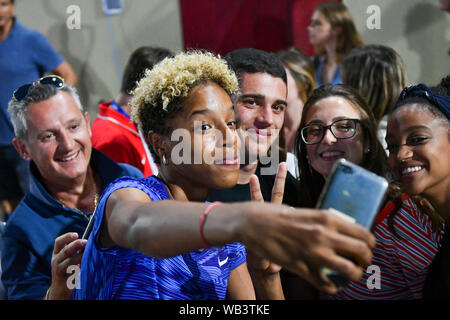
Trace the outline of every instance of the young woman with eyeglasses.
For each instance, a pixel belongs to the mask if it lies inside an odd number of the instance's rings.
[[[375,120],[369,107],[356,91],[343,85],[321,87],[316,90],[305,105],[297,141],[296,149],[299,161],[302,206],[314,207],[334,162],[337,158],[344,158],[392,181],[391,174],[385,153],[377,137]],[[378,283],[372,283],[371,273],[365,271],[360,281],[352,282],[333,298],[340,299],[411,299],[418,298],[425,279],[423,273],[426,265],[430,264],[437,245],[435,234],[428,230],[423,230],[420,219],[428,219],[428,216],[424,216],[414,201],[408,197],[402,197],[397,185],[392,182],[388,194],[388,200],[396,200],[387,204],[387,208],[396,212],[396,220],[392,222],[386,214],[386,207],[380,213],[373,228],[377,243],[371,264],[379,268],[382,275]],[[401,255],[392,248],[397,244],[395,230],[406,230],[405,237],[417,235],[415,241],[407,241],[402,243]],[[422,256],[410,254],[414,252],[425,252]],[[379,289],[369,289],[368,283]],[[423,247],[429,248],[428,253]]]
[[[365,168],[379,175],[390,178],[390,172],[387,162],[387,158],[377,138],[375,121],[368,105],[354,89],[343,85],[324,85],[314,91],[312,95],[305,104],[299,130],[297,135],[295,151],[299,160],[301,191],[301,205],[314,207],[321,192],[326,179],[335,161],[340,158],[344,158]]]
[[[314,46],[315,55],[313,59],[316,71],[316,82],[318,87],[324,84],[338,84],[342,83],[339,63],[342,59],[350,50],[363,44],[362,39],[356,28],[352,17],[346,6],[342,2],[321,2],[315,9],[311,18],[311,22],[307,29],[308,29],[310,43]]]
[[[335,161],[340,158],[344,158],[390,180],[390,171],[388,167],[386,155],[377,137],[375,120],[368,106],[355,89],[342,85],[324,85],[314,91],[305,104],[302,115],[299,130],[297,134],[294,150],[298,160],[300,186],[299,203],[301,207],[314,208],[327,178]],[[298,278],[292,277],[288,283],[284,284],[285,292],[289,292],[288,299],[310,299],[316,297],[315,292],[305,282]]]

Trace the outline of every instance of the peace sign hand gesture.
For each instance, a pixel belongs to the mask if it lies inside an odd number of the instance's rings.
[[[276,273],[280,271],[282,267],[274,263],[255,254],[251,251],[247,249],[247,264],[249,269],[254,269],[254,270],[270,274]],[[285,162],[281,162],[279,165],[273,188],[272,187],[271,203],[282,204],[284,193],[285,184],[287,173],[287,166]],[[258,178],[256,175],[252,175],[250,179],[250,187],[251,197],[252,201],[265,202],[262,195]]]

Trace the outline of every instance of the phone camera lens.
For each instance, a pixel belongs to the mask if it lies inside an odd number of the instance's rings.
[[[352,168],[351,168],[347,166],[343,166],[343,170],[345,173],[352,174],[353,172]]]

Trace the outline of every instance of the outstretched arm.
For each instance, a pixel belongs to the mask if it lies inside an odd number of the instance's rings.
[[[215,206],[207,218],[204,227],[204,235],[208,243],[213,246],[219,246],[233,242],[241,242],[254,253],[284,267],[306,279],[318,288],[328,293],[337,293],[337,287],[319,271],[323,266],[335,270],[351,280],[358,280],[362,273],[362,266],[370,262],[372,256],[371,251],[375,244],[375,240],[368,230],[358,225],[347,222],[331,213],[322,210],[298,209],[270,203],[247,202],[245,203],[223,204]],[[107,201],[103,231],[107,231],[108,236],[114,244],[139,251],[149,256],[162,258],[169,257],[199,249],[203,247],[200,237],[199,226],[200,217],[208,204],[167,200],[152,202],[144,192],[134,188],[116,190]]]

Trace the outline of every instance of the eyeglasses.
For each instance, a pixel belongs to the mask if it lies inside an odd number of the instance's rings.
[[[41,78],[36,81],[30,82],[26,84],[23,85],[14,91],[13,96],[14,99],[19,102],[23,100],[28,94],[30,89],[36,85],[39,84],[43,84],[52,85],[58,89],[62,88],[64,85],[64,79],[56,75],[50,75]]]
[[[352,138],[356,134],[356,130],[357,124],[361,121],[358,119],[340,119],[333,122],[329,125],[325,126],[321,124],[311,124],[306,126],[301,129],[301,136],[303,141],[308,145],[320,143],[325,135],[326,131],[328,128],[336,139],[345,139]]]

